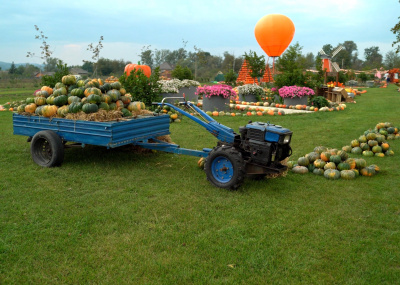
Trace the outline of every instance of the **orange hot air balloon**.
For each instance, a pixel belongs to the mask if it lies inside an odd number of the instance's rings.
[[[270,14],[261,18],[257,23],[255,27],[255,36],[257,41],[261,47],[266,53],[270,57],[277,57],[281,55],[289,45],[292,40],[294,35],[295,29],[293,22],[286,16],[278,14]]]

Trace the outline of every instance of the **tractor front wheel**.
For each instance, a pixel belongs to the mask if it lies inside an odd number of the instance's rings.
[[[214,148],[209,154],[205,160],[205,164],[204,167],[208,180],[217,187],[226,189],[235,190],[240,187],[244,179],[245,175],[245,169],[243,159],[241,153],[234,148],[230,146],[226,146],[222,145]]]

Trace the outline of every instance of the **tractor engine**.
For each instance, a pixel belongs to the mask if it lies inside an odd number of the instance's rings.
[[[255,164],[264,167],[273,167],[276,165],[280,165],[280,162],[291,155],[292,151],[290,145],[292,133],[291,131],[280,126],[268,123],[260,122],[250,122],[244,127],[240,127],[239,130],[241,138],[241,149],[245,151],[249,163]]]

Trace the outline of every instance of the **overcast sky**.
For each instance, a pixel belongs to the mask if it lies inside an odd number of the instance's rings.
[[[254,34],[254,28],[258,20],[266,14],[282,14],[287,16],[293,21],[296,30],[292,43],[298,42],[303,48],[303,55],[311,51],[315,56],[325,43],[335,46],[339,43],[350,40],[357,44],[360,59],[364,59],[364,49],[373,46],[378,46],[383,57],[388,52],[395,49],[391,46],[396,36],[389,30],[399,21],[400,11],[400,4],[398,0],[242,0],[221,1],[201,0],[196,1],[184,0],[118,0],[110,1],[74,0],[62,1],[56,0],[12,1],[0,0],[0,61],[19,63],[42,63],[41,58],[26,58],[27,52],[41,53],[41,41],[35,38],[36,32],[34,25],[38,26],[48,38],[47,42],[53,52],[53,57],[60,58],[69,65],[82,65],[82,60],[91,60],[92,53],[86,50],[89,43],[97,44],[100,36],[104,36],[103,47],[99,57],[136,62],[143,46],[151,45],[150,49],[177,49],[183,46],[183,41],[187,41],[186,50],[193,51],[195,46],[214,55],[222,55],[225,50],[238,56],[252,50],[260,54],[265,54],[256,41]]]

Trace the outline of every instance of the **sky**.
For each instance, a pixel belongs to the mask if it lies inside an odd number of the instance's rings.
[[[57,0],[13,1],[0,0],[0,61],[19,63],[43,63],[40,57],[42,42],[34,36],[40,34],[34,29],[36,24],[47,38],[47,42],[53,52],[52,56],[60,59],[69,65],[82,65],[84,60],[90,60],[93,54],[86,49],[90,43],[97,44],[102,35],[104,38],[100,56],[111,60],[138,61],[143,47],[148,46],[153,50],[168,49],[173,50],[183,47],[189,51],[194,51],[195,46],[214,55],[222,55],[226,51],[239,57],[250,50],[267,57],[254,37],[254,28],[259,19],[268,14],[281,14],[290,18],[296,27],[292,44],[298,42],[302,48],[303,55],[312,52],[315,56],[325,43],[335,46],[346,41],[354,41],[357,45],[359,58],[364,60],[364,49],[377,45],[382,56],[395,48],[391,46],[396,36],[389,30],[399,22],[400,12],[400,4],[398,0],[232,0],[213,1],[209,0],[119,0],[109,1],[75,0],[61,1]],[[27,52],[35,53],[35,57],[26,58]]]

